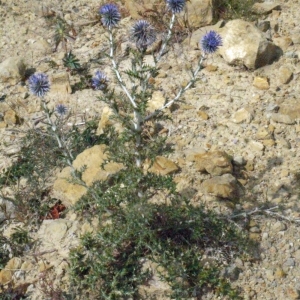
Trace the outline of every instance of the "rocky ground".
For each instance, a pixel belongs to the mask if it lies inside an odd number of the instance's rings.
[[[250,262],[237,257],[228,268],[234,286],[242,287],[244,299],[300,299],[300,235],[299,231],[300,215],[299,199],[300,187],[299,175],[300,159],[300,110],[299,95],[300,53],[299,0],[286,0],[275,3],[269,1],[255,8],[261,12],[255,25],[238,21],[224,23],[220,22],[212,28],[220,32],[224,45],[217,54],[208,57],[204,63],[205,67],[196,85],[184,94],[183,101],[172,112],[173,122],[166,125],[170,143],[174,143],[175,151],[169,158],[179,169],[175,176],[179,189],[191,197],[196,204],[202,201],[211,208],[226,213],[246,211],[245,217],[251,219],[248,228],[252,239],[259,241],[260,246]],[[73,24],[77,34],[76,40],[69,45],[80,61],[87,62],[97,57],[98,53],[106,49],[105,31],[95,17],[99,5],[98,1],[70,0],[62,2],[53,0],[29,1],[1,0],[0,5],[0,78],[0,113],[2,117],[0,133],[1,141],[0,166],[2,170],[8,167],[16,157],[20,148],[19,141],[28,128],[33,128],[34,120],[42,115],[38,100],[28,94],[28,88],[19,81],[24,70],[22,59],[28,69],[32,69],[52,75],[53,88],[49,97],[51,106],[61,103],[71,106],[73,116],[70,122],[81,123],[94,117],[103,118],[104,105],[96,100],[95,92],[89,88],[71,94],[71,86],[78,78],[68,78],[61,61],[64,54],[60,48],[53,53],[53,29],[42,15],[60,14],[68,23]],[[31,283],[27,289],[33,294],[31,299],[43,299],[41,284],[46,280],[39,275],[47,268],[54,285],[65,286],[68,281],[67,273],[69,249],[78,244],[79,235],[92,229],[92,225],[77,219],[75,214],[69,213],[65,219],[45,220],[37,232],[32,232],[32,237],[40,242],[34,251],[23,257],[12,259],[6,268],[14,271],[0,271],[0,283],[4,284],[11,280],[21,283]],[[178,87],[189,80],[188,69],[196,63],[200,53],[197,43],[209,27],[200,27],[200,23],[181,44],[174,44],[161,63],[161,69],[155,83],[161,89],[155,95],[153,103],[162,101],[166,95],[173,95]],[[125,37],[132,20],[128,17],[122,20],[118,35],[121,40],[120,53],[127,42]],[[68,188],[56,183],[56,192],[66,204],[74,203],[75,199],[68,195]],[[12,220],[0,223],[5,236],[9,236],[16,223]],[[99,67],[95,62],[90,69],[91,76]],[[50,59],[59,65],[54,70],[49,64]],[[206,25],[210,25],[209,11],[206,11]],[[123,10],[126,16],[126,7],[130,1],[124,1]],[[104,66],[102,70],[110,74],[109,66]]]

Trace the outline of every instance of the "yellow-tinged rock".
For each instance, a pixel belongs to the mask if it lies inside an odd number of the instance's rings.
[[[279,278],[283,278],[287,275],[286,274],[283,270],[282,268],[277,268],[274,275],[275,275],[276,278],[281,279]]]
[[[210,152],[203,153],[199,153],[194,155],[196,169],[201,172],[205,172],[205,171],[214,176],[217,176],[228,173],[232,173],[233,169],[230,156],[225,152],[223,151],[208,151]]]
[[[49,94],[71,94],[72,92],[72,91],[69,79],[69,74],[66,72],[61,72],[63,73],[54,74],[50,77],[51,87]]]
[[[15,57],[10,57],[0,63],[0,81],[3,82],[7,82],[12,85],[16,84],[24,78],[25,74],[26,66],[23,59],[17,56]]]
[[[152,166],[150,168],[151,162],[150,164],[150,160],[147,160],[144,165],[144,169],[149,172],[161,175],[165,175],[170,174],[175,172],[179,169],[177,165],[172,161],[167,158],[161,156],[157,156]]]
[[[300,290],[296,287],[293,285],[292,285],[286,289],[287,297],[288,295],[289,299],[295,300],[300,299]]]
[[[254,241],[261,241],[261,234],[259,233],[255,233],[251,232],[250,234],[249,232],[249,238]]]
[[[53,194],[56,198],[61,200],[64,205],[67,206],[73,205],[85,194],[87,190],[84,186],[77,184],[71,183],[70,180],[72,180],[71,173],[72,170],[71,167],[66,167],[61,171],[53,185]]]
[[[209,72],[214,72],[218,70],[218,66],[214,65],[208,65],[205,67],[205,71],[206,70]]]
[[[106,146],[104,145],[95,145],[79,154],[76,158],[73,163],[73,167],[77,170],[82,170],[82,178],[86,185],[90,186],[96,181],[101,181],[106,180],[109,175],[114,174],[124,168],[123,164],[112,162],[108,162],[102,169],[102,165],[107,156],[105,152]],[[74,182],[76,178],[72,178],[72,169],[69,167],[67,167],[62,170],[57,179],[54,183],[53,188],[53,195],[62,201],[65,206],[73,205],[86,193],[86,189],[83,185],[75,184]]]
[[[43,261],[40,261],[39,264],[39,272],[42,272],[47,270],[51,268],[52,267],[53,267],[51,264]]]
[[[293,72],[290,70],[291,69],[285,66],[283,66],[279,68],[279,72],[278,77],[279,81],[283,84],[285,84],[289,83],[293,76]]]
[[[273,147],[275,145],[275,141],[272,139],[264,139],[266,140],[262,140],[262,144],[267,147]]]
[[[293,42],[291,38],[289,37],[274,37],[273,40],[274,44],[278,46],[284,51],[286,51],[292,44],[293,46]]]
[[[4,118],[4,120],[5,124],[10,125],[14,125],[18,122],[18,118],[15,112],[16,111],[10,110],[9,110],[5,113]]]
[[[103,129],[107,126],[112,124],[111,116],[113,113],[112,109],[107,106],[105,107],[104,107],[102,112],[101,119],[100,119],[96,133],[96,135],[100,135],[103,134]]]
[[[203,190],[205,194],[214,196],[220,198],[229,199],[234,201],[238,199],[240,195],[240,193],[237,180],[230,174],[225,174],[221,176],[216,176],[212,178],[205,180],[201,185]]]
[[[152,96],[151,100],[148,103],[148,109],[150,112],[154,112],[155,110],[159,109],[164,105],[166,100],[162,92],[160,91],[155,91]]]
[[[88,149],[87,149],[78,155],[76,159],[74,160],[73,165],[78,171],[85,167],[86,168],[82,174],[82,178],[89,187],[96,181],[102,181],[106,179],[110,175],[116,173],[121,170],[124,166],[122,164],[113,162],[109,162],[104,166],[104,170],[102,167],[103,162],[107,158],[107,154],[105,153],[106,145],[97,145]]]
[[[0,275],[0,285],[3,284],[3,285],[9,283],[7,282],[11,281],[14,272],[19,270],[21,265],[21,259],[17,257],[13,257],[15,258],[10,259],[6,265],[4,269],[1,270]]]
[[[155,299],[166,300],[171,299],[167,296],[171,292],[171,288],[169,284],[165,281],[161,279],[161,275],[167,275],[167,271],[161,266],[154,262],[147,260],[143,263],[142,269],[145,271],[147,270],[151,272],[152,276],[151,275],[151,280],[144,285],[141,285],[137,288],[139,289],[139,293],[148,299]]]
[[[253,118],[253,115],[251,109],[241,108],[241,109],[235,112],[232,119],[233,122],[239,124],[244,122],[249,124]]]
[[[208,114],[204,111],[201,111],[201,110],[197,112],[197,115],[203,120],[208,120],[209,118]]]
[[[270,87],[268,79],[264,77],[255,77],[253,82],[253,86],[261,90],[268,90]]]

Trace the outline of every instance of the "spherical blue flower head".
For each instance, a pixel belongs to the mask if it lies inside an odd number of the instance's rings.
[[[44,96],[50,89],[50,85],[49,80],[47,75],[43,73],[35,73],[29,77],[29,89],[31,93],[39,97],[44,97]]]
[[[149,22],[145,20],[140,20],[136,22],[131,30],[131,38],[136,44],[137,48],[144,51],[151,45],[155,42],[156,38],[156,34],[155,30]]]
[[[58,115],[63,116],[67,114],[68,110],[68,109],[65,105],[61,104],[58,104],[55,109],[55,110]]]
[[[166,0],[167,4],[167,5],[172,12],[173,14],[180,13],[183,9],[185,5],[185,0]]]
[[[100,71],[96,71],[95,75],[92,79],[92,85],[94,89],[99,90],[106,90],[108,82],[108,79],[104,73]]]
[[[117,6],[113,4],[106,4],[102,6],[99,11],[100,15],[102,15],[102,19],[101,19],[104,26],[111,27],[109,26],[113,27],[117,25],[117,24],[121,19],[121,15]]]
[[[200,42],[202,51],[209,54],[214,53],[222,44],[222,39],[220,35],[216,32],[212,30],[213,31],[210,31],[203,36]]]

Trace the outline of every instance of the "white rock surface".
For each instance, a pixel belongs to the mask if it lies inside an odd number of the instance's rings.
[[[274,44],[266,39],[263,33],[251,23],[243,20],[232,20],[227,23],[224,28],[220,30],[223,41],[223,45],[219,51],[222,56],[229,64],[246,66],[249,69],[256,69],[271,63],[280,56],[281,52],[279,48]]]
[[[25,64],[23,58],[15,56],[8,58],[0,63],[0,79],[1,81],[6,82],[10,84],[17,84],[20,80],[24,78],[25,72]]]

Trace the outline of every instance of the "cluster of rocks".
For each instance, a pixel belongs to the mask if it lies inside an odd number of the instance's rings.
[[[167,158],[158,156],[150,171],[165,175],[174,173],[178,190],[190,196],[195,206],[205,202],[208,207],[227,213],[232,213],[232,209],[251,211],[266,204],[283,208],[274,218],[257,216],[253,214],[248,224],[249,236],[260,243],[260,249],[251,261],[237,258],[224,271],[224,275],[232,279],[233,285],[242,288],[244,299],[300,299],[300,236],[296,223],[291,221],[300,219],[299,200],[299,180],[300,154],[298,150],[300,126],[299,82],[300,66],[300,30],[296,23],[300,16],[298,0],[256,3],[252,9],[258,16],[258,21],[252,22],[241,20],[221,21],[212,26],[213,14],[212,1],[187,0],[187,9],[179,18],[180,25],[187,24],[195,30],[180,44],[174,43],[161,62],[158,76],[154,80],[158,89],[153,95],[149,107],[152,111],[161,106],[167,97],[171,97],[178,88],[189,80],[189,71],[197,62],[200,55],[199,40],[210,29],[218,31],[224,42],[218,54],[207,58],[199,80],[194,87],[184,94],[184,103],[171,113],[174,122],[164,124],[164,134],[168,134],[170,143],[174,144],[174,153]],[[52,85],[48,100],[50,107],[62,102],[72,107],[75,121],[89,119],[96,116],[99,120],[98,135],[111,122],[109,109],[96,100],[95,91],[87,89],[73,93],[71,87],[79,79],[69,75],[62,66],[63,52],[52,53],[51,45],[53,32],[48,30],[44,15],[54,13],[61,16],[78,30],[78,36],[71,46],[73,52],[81,61],[88,62],[98,57],[98,53],[106,49],[105,31],[94,17],[99,5],[98,1],[69,0],[58,3],[54,0],[44,1],[42,7],[38,1],[31,1],[32,6],[23,0],[15,4],[8,0],[0,2],[0,20],[3,24],[0,54],[0,131],[1,140],[0,163],[1,171],[8,167],[20,150],[19,138],[41,114],[39,102],[28,94],[27,87],[21,83],[26,76],[26,70],[32,68],[50,75]],[[29,233],[38,243],[34,250],[21,257],[13,257],[0,273],[0,285],[14,281],[16,285],[26,283],[32,299],[43,299],[40,287],[43,280],[40,274],[48,274],[55,285],[67,289],[68,283],[68,257],[70,249],[78,245],[80,236],[86,232],[91,232],[98,226],[96,221],[92,224],[79,220],[76,215],[70,212],[65,219],[44,220],[38,231]],[[120,170],[124,166],[111,162],[103,171],[100,166],[105,158],[105,146],[99,145],[82,152],[73,163],[74,168],[79,169],[86,165],[83,178],[87,186]],[[53,181],[53,195],[70,208],[86,191],[85,187],[70,183],[70,168],[64,168]],[[138,4],[131,0],[124,0],[122,6],[127,17],[122,20],[117,36],[121,42],[118,53],[125,49],[128,42],[125,38],[132,23],[130,16],[138,19],[138,10],[160,8],[162,1],[142,1]],[[0,210],[0,224],[4,236],[9,237],[19,223],[7,220],[7,214]],[[14,206],[1,198],[0,206],[13,215]],[[125,69],[131,63],[129,58],[121,63],[121,68]],[[48,61],[54,61],[58,67],[52,70]],[[102,68],[110,76],[110,69],[108,65]],[[92,64],[91,74],[99,67]],[[161,286],[156,279],[152,287]]]

